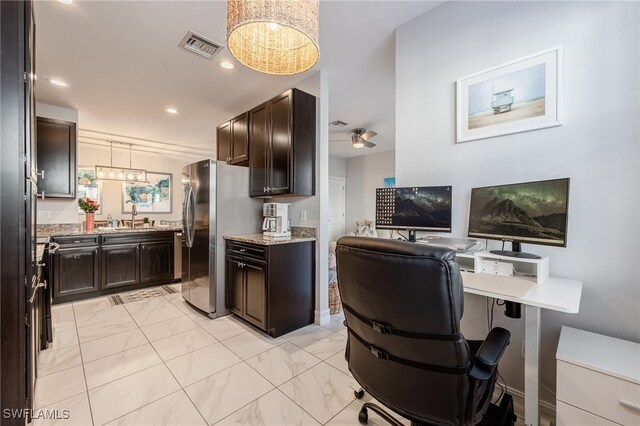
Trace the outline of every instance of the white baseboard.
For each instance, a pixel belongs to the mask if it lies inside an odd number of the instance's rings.
[[[540,399],[539,404],[539,420],[540,426],[555,426],[556,410],[555,404]],[[513,397],[514,409],[515,413],[518,418],[518,424],[524,424],[524,394],[522,391],[510,387],[507,392]],[[497,384],[494,393],[494,397],[498,397],[500,393],[500,389]]]
[[[314,322],[317,324],[321,325],[325,325],[329,323],[330,321],[330,310],[328,309],[323,311],[315,310],[314,315]]]

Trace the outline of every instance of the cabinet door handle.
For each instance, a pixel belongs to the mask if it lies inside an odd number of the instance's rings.
[[[42,177],[40,178],[45,179],[45,170],[40,171],[42,172],[37,172],[36,175]]]
[[[43,201],[45,198],[45,193],[43,190],[41,193],[37,193],[37,197],[42,199]]]
[[[619,400],[620,404],[627,408],[640,412],[640,404],[634,403],[624,400]]]

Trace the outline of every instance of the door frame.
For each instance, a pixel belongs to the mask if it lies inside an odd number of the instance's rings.
[[[346,178],[337,176],[329,176],[328,181],[328,188],[330,191],[331,185],[331,181],[337,181],[342,183],[342,203],[343,208],[342,231],[342,235],[345,235],[346,229]],[[331,196],[330,194],[329,197],[328,202],[330,202]]]

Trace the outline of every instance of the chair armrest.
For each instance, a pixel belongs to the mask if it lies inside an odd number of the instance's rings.
[[[498,363],[510,341],[510,333],[508,330],[498,327],[491,330],[476,353],[473,365],[469,375],[478,380],[486,380],[491,377],[495,370]]]

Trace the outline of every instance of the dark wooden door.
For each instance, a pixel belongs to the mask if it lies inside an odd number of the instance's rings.
[[[249,146],[250,182],[250,196],[262,196],[267,195],[266,187],[269,186],[268,176],[270,167],[269,158],[269,152],[270,150],[268,125],[269,121],[268,116],[268,101],[249,111],[249,138],[251,142]]]
[[[38,189],[40,193],[44,192],[46,198],[75,198],[77,185],[76,178],[77,171],[76,160],[76,123],[37,117],[37,137],[38,169],[45,172],[44,178],[38,181]]]
[[[159,281],[163,280],[168,281],[173,279],[173,263],[174,248],[173,241],[165,241],[161,242],[149,242],[140,244],[140,283]]]
[[[248,126],[249,116],[248,112],[234,118],[230,121],[231,133],[231,158],[229,162],[230,164],[239,165],[248,165],[249,155],[249,130]]]
[[[226,262],[226,306],[234,313],[240,316],[243,316],[243,306],[244,284],[245,280],[244,271],[241,267],[241,259],[231,257],[227,257]]]
[[[292,119],[292,103],[291,92],[289,91],[270,101],[270,117],[271,161],[270,180],[271,194],[281,194],[291,192],[290,167],[291,169]]]
[[[267,329],[267,311],[266,266],[264,263],[253,261],[244,261],[243,268],[245,272],[245,307],[243,317],[248,321],[263,329]]]
[[[232,154],[231,137],[231,129],[230,122],[225,122],[217,127],[217,161],[223,161],[228,162],[230,159]]]
[[[54,281],[53,285],[54,291],[54,297],[67,296],[75,294],[91,292],[99,289],[99,247],[95,246],[91,247],[84,247],[62,248],[57,251],[54,256]]]
[[[104,289],[132,285],[136,284],[140,282],[140,261],[139,263],[140,244],[136,243],[102,246],[100,259],[101,265],[101,288]]]

